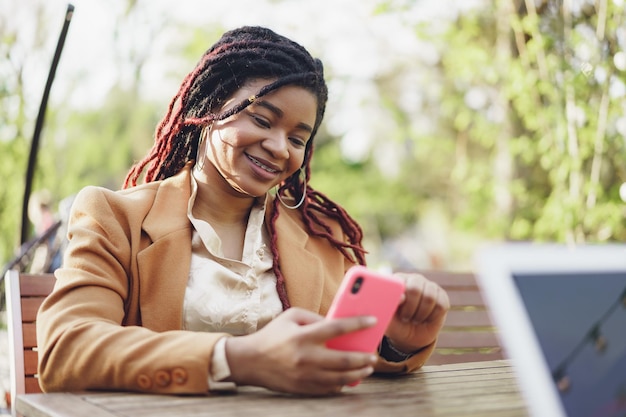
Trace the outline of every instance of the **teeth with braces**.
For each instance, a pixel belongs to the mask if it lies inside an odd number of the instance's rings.
[[[250,156],[249,155],[249,159],[256,165],[267,171],[272,173],[276,173],[278,171],[263,164],[254,158]]]

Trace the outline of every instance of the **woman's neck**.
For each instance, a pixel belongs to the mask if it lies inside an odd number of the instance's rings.
[[[247,224],[248,219],[251,209],[255,202],[255,197],[238,195],[223,178],[216,180],[208,180],[207,176],[203,173],[200,174],[194,173],[198,189],[193,209],[193,215],[197,218],[205,220],[213,225],[230,226],[243,225]]]
[[[255,197],[237,194],[222,177],[210,179],[205,173],[194,173],[197,185],[197,193],[192,211],[195,218],[208,222],[220,239],[223,256],[230,259],[242,260],[246,228],[251,210],[255,202]]]

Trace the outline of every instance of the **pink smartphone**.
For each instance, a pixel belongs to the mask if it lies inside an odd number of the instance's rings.
[[[346,334],[327,341],[328,348],[340,350],[375,352],[399,304],[405,288],[404,282],[392,276],[378,273],[362,266],[353,266],[346,272],[345,276],[326,316],[328,318],[338,318],[362,315],[369,315],[377,317],[377,324],[373,327]]]

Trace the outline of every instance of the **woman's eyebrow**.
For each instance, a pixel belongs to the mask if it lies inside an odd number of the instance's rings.
[[[280,118],[284,116],[284,112],[279,108],[268,102],[269,101],[261,100],[263,101],[258,101],[253,104],[266,108]],[[301,122],[302,123],[298,123],[297,127],[308,132],[312,132],[313,131],[312,127],[305,123]]]

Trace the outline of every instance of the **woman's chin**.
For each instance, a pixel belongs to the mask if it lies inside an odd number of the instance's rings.
[[[259,187],[243,186],[239,184],[232,183],[230,184],[234,191],[241,195],[243,197],[247,197],[256,198],[264,196],[273,187]]]

